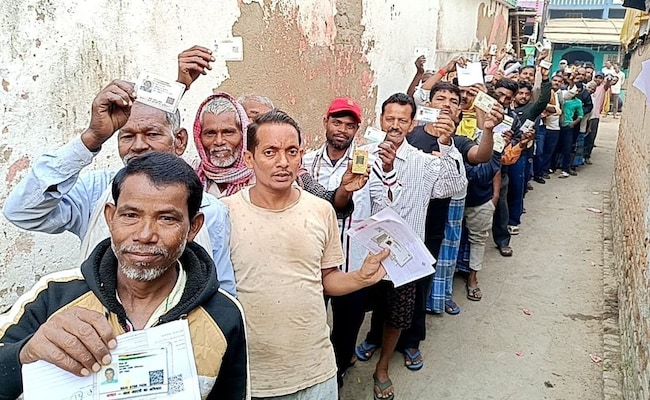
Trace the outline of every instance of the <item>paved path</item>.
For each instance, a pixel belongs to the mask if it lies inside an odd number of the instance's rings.
[[[458,316],[428,316],[428,338],[422,345],[425,367],[419,372],[408,371],[403,365],[402,355],[396,352],[391,363],[391,376],[396,388],[396,399],[460,399],[464,400],[505,399],[602,399],[602,366],[591,361],[590,354],[602,356],[602,240],[603,215],[587,211],[587,207],[602,208],[603,198],[609,191],[613,169],[614,150],[618,123],[610,118],[603,121],[592,159],[595,165],[582,167],[577,177],[558,179],[556,174],[544,185],[534,183],[535,189],[526,196],[527,213],[523,217],[519,235],[513,238],[514,257],[503,259],[493,247],[487,250],[484,269],[479,276],[484,299],[477,303],[466,300],[463,280],[457,277],[454,284],[455,299],[463,310]],[[378,353],[369,363],[359,362],[350,370],[341,393],[341,400],[372,399],[372,374]],[[360,335],[365,335],[369,319],[368,315]],[[525,315],[524,309],[530,310],[532,316]]]

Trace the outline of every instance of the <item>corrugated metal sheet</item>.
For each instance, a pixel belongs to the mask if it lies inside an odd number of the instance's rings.
[[[575,44],[620,44],[620,34],[623,23],[623,19],[610,19],[606,20],[598,19],[585,19],[581,18],[573,19],[565,18],[567,19],[554,19],[549,21],[544,31],[547,39],[554,43]]]

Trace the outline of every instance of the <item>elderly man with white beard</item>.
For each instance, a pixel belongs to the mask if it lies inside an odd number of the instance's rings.
[[[177,110],[173,115],[135,101],[134,84],[125,81],[115,80],[96,95],[92,104],[91,119],[88,127],[82,134],[56,150],[46,152],[36,159],[26,176],[11,192],[7,198],[3,211],[6,218],[18,227],[31,231],[50,233],[72,232],[82,240],[80,258],[84,260],[98,243],[110,235],[103,213],[104,205],[111,202],[110,186],[116,170],[98,170],[82,172],[99,153],[104,143],[117,131],[118,155],[127,164],[130,160],[153,151],[166,152],[181,156],[186,149],[188,138],[187,131],[180,126],[180,115]],[[230,223],[226,207],[215,197],[204,193],[201,211],[205,216],[205,223],[195,239],[213,258],[221,288],[233,295],[237,294],[229,249]]]

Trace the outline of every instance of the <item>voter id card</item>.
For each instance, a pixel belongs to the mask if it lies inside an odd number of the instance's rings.
[[[507,115],[504,115],[503,120],[500,124],[493,128],[493,132],[496,136],[498,133],[499,135],[510,130],[512,130],[512,127],[514,120],[513,118]]]
[[[243,41],[242,37],[232,37],[227,39],[215,41],[214,46],[214,51],[213,56],[217,59],[221,59],[227,61],[243,61]]]
[[[352,173],[357,174],[365,174],[367,170],[368,164],[368,151],[360,149],[355,149],[353,153]]]
[[[441,110],[433,108],[427,107],[419,107],[416,112],[415,120],[431,123],[435,123],[439,116]]]
[[[478,91],[477,95],[474,100],[473,107],[480,109],[486,113],[490,113],[492,109],[496,104],[496,100],[487,94],[482,91]]]
[[[493,137],[493,151],[495,151],[499,153],[503,152],[504,149],[506,144],[502,134],[497,134],[495,133]]]
[[[175,113],[181,98],[185,90],[185,85],[179,82],[167,80],[154,74],[146,72],[142,72],[137,79],[135,87],[136,95],[136,101],[170,113]]]
[[[540,67],[545,69],[550,70],[552,66],[552,63],[546,60],[541,60],[539,64]]]
[[[144,351],[127,352],[115,355],[111,364],[102,368],[97,375],[100,400],[114,400],[134,398],[156,394],[164,394],[168,392],[169,379],[168,348],[155,348]]]
[[[379,129],[372,127],[368,126],[365,132],[363,137],[368,141],[374,143],[380,143],[384,141],[386,136],[386,133]]]

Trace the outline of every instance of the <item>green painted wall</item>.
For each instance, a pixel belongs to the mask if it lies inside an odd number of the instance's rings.
[[[604,64],[604,60],[607,55],[616,55],[619,53],[608,51],[603,51],[597,52],[592,50],[592,49],[580,46],[571,46],[573,47],[561,50],[554,50],[552,55],[553,61],[553,71],[556,71],[559,67],[559,63],[561,59],[564,59],[566,54],[575,51],[583,51],[588,53],[592,55],[594,59],[594,63],[596,70],[601,70]]]

